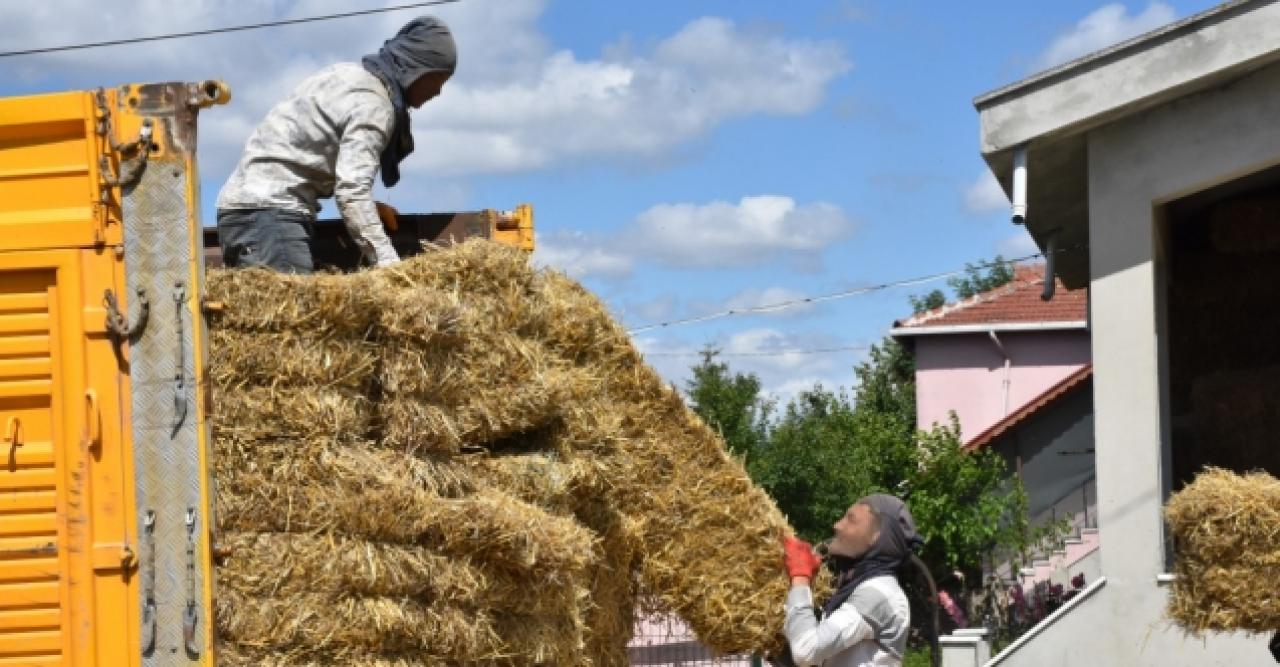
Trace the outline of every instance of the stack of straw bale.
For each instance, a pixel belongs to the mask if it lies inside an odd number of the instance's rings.
[[[1198,636],[1208,631],[1270,633],[1280,628],[1280,593],[1275,582],[1280,582],[1280,481],[1262,471],[1241,475],[1210,467],[1200,474],[1193,483],[1171,497],[1165,508],[1165,517],[1172,531],[1176,552],[1175,575],[1168,611],[1172,619],[1188,632]]]
[[[643,360],[597,298],[559,273],[532,270],[522,252],[474,240],[419,256],[388,268],[344,275],[289,276],[258,270],[210,272],[208,294],[228,307],[210,316],[219,538],[234,551],[217,576],[218,621],[223,661],[228,664],[344,664],[389,665],[485,664],[623,665],[639,599],[680,614],[706,644],[721,651],[768,650],[778,645],[786,583],[780,572],[779,536],[787,529],[784,518],[703,423]]]

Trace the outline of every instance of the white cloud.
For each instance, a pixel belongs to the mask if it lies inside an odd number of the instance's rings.
[[[618,250],[615,244],[602,237],[576,232],[559,231],[548,234],[538,234],[536,238],[534,260],[537,265],[555,267],[576,278],[591,276],[618,278],[629,276],[634,266],[633,258]]]
[[[763,195],[742,197],[737,203],[718,201],[705,204],[682,203],[656,205],[639,214],[633,221],[617,232],[609,235],[562,232],[539,237],[538,256],[544,265],[556,266],[577,277],[593,275],[609,278],[627,277],[637,264],[650,264],[680,268],[711,268],[751,266],[785,258],[810,270],[818,265],[824,249],[853,233],[854,225],[838,206],[823,202],[800,205],[787,196]]]
[[[853,366],[866,356],[865,352],[854,350],[829,353],[803,354],[795,351],[849,346],[848,342],[827,334],[815,332],[785,332],[766,327],[746,330],[708,341],[723,353],[717,360],[727,363],[732,372],[755,374],[760,378],[764,394],[784,404],[800,392],[811,389],[819,383],[829,390],[854,384]],[[667,380],[683,388],[690,375],[689,368],[699,362],[698,353],[705,345],[674,337],[639,337],[634,341],[646,358]]]
[[[749,266],[787,255],[815,261],[826,247],[849,236],[855,227],[838,206],[823,202],[799,205],[791,197],[764,195],[743,197],[737,204],[718,200],[705,204],[660,204],[641,213],[627,233],[633,246],[653,261],[676,267],[716,267]]]
[[[655,46],[651,53],[640,55],[622,47],[606,48],[604,59],[583,60],[566,50],[538,52],[522,77],[463,78],[460,64],[459,81],[415,118],[415,135],[435,150],[425,153],[409,166],[437,173],[458,173],[522,171],[580,158],[657,157],[704,134],[726,119],[755,114],[792,115],[807,113],[821,101],[827,84],[850,67],[840,48],[834,44],[785,39],[775,35],[751,33],[722,18],[707,17],[694,20]]]
[[[1074,27],[1058,36],[1038,59],[1038,65],[1043,68],[1052,67],[1152,30],[1171,22],[1176,18],[1175,8],[1162,2],[1152,2],[1140,13],[1132,16],[1123,4],[1113,3],[1100,7],[1078,22]]]
[[[998,242],[996,246],[996,252],[1006,258],[1017,258],[1039,253],[1040,249],[1036,245],[1030,234],[1025,231],[1020,230],[1019,232]]]
[[[829,83],[850,68],[842,46],[752,31],[720,18],[695,19],[642,54],[613,46],[597,59],[554,48],[538,25],[547,6],[546,0],[504,0],[500,2],[467,2],[430,9],[451,24],[460,48],[459,69],[442,96],[413,115],[418,149],[403,165],[405,174],[444,180],[468,175],[541,169],[580,159],[629,161],[660,158],[704,136],[724,121],[748,115],[794,115],[809,112],[821,101]],[[332,61],[354,61],[374,50],[414,13],[404,11],[368,17],[129,46],[26,57],[6,62],[0,84],[51,89],[88,88],[134,81],[194,80],[221,77],[231,85],[234,99],[229,106],[207,110],[201,116],[201,163],[208,190],[215,190],[232,168],[247,137],[269,108],[306,76]],[[81,0],[47,0],[37,3],[0,2],[0,44],[15,49],[226,26],[350,10],[345,0],[192,0],[176,6],[164,0],[99,0],[89,12]],[[381,0],[373,5],[392,6],[396,0]]]
[[[1010,203],[1003,189],[993,174],[988,169],[983,169],[976,179],[966,189],[964,193],[964,203],[967,210],[976,214],[986,214],[995,212],[1009,207]]]
[[[631,302],[626,302],[620,310],[623,319],[636,325],[641,325],[674,318],[679,302],[675,294],[667,293],[648,299]]]

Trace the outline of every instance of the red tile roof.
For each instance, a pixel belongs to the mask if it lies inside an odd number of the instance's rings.
[[[920,313],[894,323],[894,327],[900,329],[922,329],[941,326],[1036,323],[1085,321],[1087,316],[1087,291],[1083,289],[1067,291],[1059,280],[1053,299],[1046,302],[1041,299],[1044,281],[1044,264],[1016,265],[1014,279],[1009,283],[958,302]]]
[[[1092,377],[1092,364],[1087,364],[1007,416],[965,443],[964,448],[971,451],[983,447],[1037,413],[1049,407],[1090,382]]]

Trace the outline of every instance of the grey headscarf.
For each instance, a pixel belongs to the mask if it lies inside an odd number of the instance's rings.
[[[924,540],[917,532],[912,515],[904,502],[898,498],[887,494],[870,494],[855,503],[868,505],[879,521],[879,536],[867,552],[857,558],[833,557],[831,561],[838,571],[837,590],[824,606],[824,612],[829,614],[840,606],[862,582],[874,577],[894,573],[909,559],[914,552],[923,546]]]
[[[381,156],[382,182],[389,188],[399,181],[399,163],[413,151],[414,147],[405,96],[409,87],[423,75],[436,72],[453,73],[456,67],[456,46],[449,28],[440,20],[430,15],[411,20],[393,37],[386,41],[378,53],[365,56],[361,61],[364,67],[383,81],[389,92],[396,114],[395,125],[392,136]]]

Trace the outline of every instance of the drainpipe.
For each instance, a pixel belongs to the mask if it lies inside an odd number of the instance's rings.
[[[1003,393],[1002,416],[1007,416],[1008,414],[1010,391],[1010,386],[1011,358],[994,330],[988,330],[988,335],[1000,353],[1004,360],[1003,385]]]
[[[1012,223],[1021,225],[1025,223],[1027,212],[1027,149],[1025,145],[1016,148],[1013,155],[1012,194],[1011,202],[1012,206]]]
[[[1046,242],[1045,255],[1046,262],[1044,278],[1044,285],[1041,297],[1042,301],[1050,301],[1053,297],[1055,292],[1056,274],[1056,262],[1058,229],[1049,232]]]

